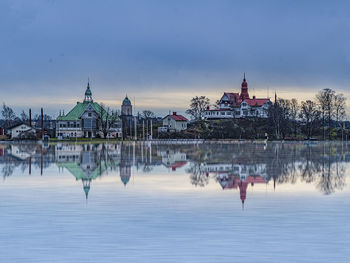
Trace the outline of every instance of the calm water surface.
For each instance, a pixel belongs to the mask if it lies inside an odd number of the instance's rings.
[[[47,147],[36,144],[0,144],[0,258],[0,262],[324,262],[350,262],[350,147],[343,144],[326,144],[306,145],[302,143],[242,143],[232,144],[186,144],[182,145],[130,144],[60,144]]]

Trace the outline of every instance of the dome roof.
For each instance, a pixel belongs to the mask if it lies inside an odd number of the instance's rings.
[[[127,96],[126,95],[125,99],[124,99],[122,104],[125,105],[131,105],[131,102]]]
[[[91,96],[92,94],[91,89],[90,91],[89,81],[87,87],[87,88],[85,92],[86,97],[87,96]]]

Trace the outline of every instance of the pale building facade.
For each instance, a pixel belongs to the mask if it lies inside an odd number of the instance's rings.
[[[162,132],[166,130],[167,131],[173,131],[177,132],[182,131],[187,129],[187,127],[188,119],[181,115],[179,115],[175,112],[174,111],[172,115],[170,115],[170,114],[163,118],[163,127],[160,127],[159,131]]]
[[[30,126],[26,124],[22,123],[22,124],[17,125],[10,128],[8,130],[11,137],[11,139],[30,138],[35,138],[36,134],[36,133],[35,129]]]

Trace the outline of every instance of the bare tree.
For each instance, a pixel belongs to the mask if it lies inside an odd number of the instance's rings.
[[[328,135],[330,140],[331,138],[331,126],[332,118],[334,107],[334,103],[335,91],[331,89],[322,89],[316,96],[317,101],[319,105],[321,112],[323,121],[324,133],[324,138],[325,136],[325,123],[327,120],[328,126]]]
[[[334,114],[333,114],[336,121],[339,122],[343,120],[345,116],[346,100],[346,99],[343,94],[336,94],[334,97]]]
[[[1,113],[3,118],[5,122],[5,127],[7,128],[12,125],[16,118],[16,116],[12,108],[11,108],[4,103],[3,104],[3,105]]]
[[[281,109],[278,104],[278,102],[277,100],[273,106],[269,108],[268,112],[269,118],[270,123],[273,128],[273,132],[276,139],[279,140],[281,136],[282,116]]]
[[[24,122],[28,121],[29,119],[29,118],[25,111],[23,109],[20,115],[20,119]]]
[[[203,118],[204,112],[210,104],[210,100],[204,96],[200,96],[200,97],[197,96],[191,99],[190,108],[185,112],[190,115],[191,115],[193,119],[197,120],[201,120]]]
[[[142,116],[143,118],[149,120],[147,119],[151,119],[155,118],[155,116],[154,112],[153,112],[149,110],[146,110],[142,111]]]
[[[290,102],[290,118],[292,122],[294,137],[296,137],[297,133],[297,125],[298,121],[299,107],[300,109],[297,99],[293,98]]]
[[[103,104],[101,104],[97,112],[98,114],[100,129],[103,134],[103,137],[106,138],[113,125],[114,125],[118,118],[118,116],[117,112],[112,111],[109,107],[107,107]]]
[[[306,130],[307,137],[311,139],[313,132],[314,128],[316,128],[319,121],[321,112],[319,110],[316,103],[310,100],[309,100],[301,102],[301,106],[300,115],[299,115],[304,126]]]

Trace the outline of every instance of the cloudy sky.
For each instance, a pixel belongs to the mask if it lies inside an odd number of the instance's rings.
[[[0,102],[5,102],[19,111],[31,107],[37,110],[41,105],[53,116],[61,109],[69,110],[76,102],[82,100],[88,78],[90,78],[93,98],[118,109],[125,94],[136,101],[136,110],[151,109],[161,115],[173,109],[183,113],[194,95],[206,95],[214,103],[224,91],[239,91],[243,75],[246,71],[250,95],[273,97],[275,89],[280,97],[290,98],[295,97],[301,100],[312,98],[317,91],[323,88],[332,88],[350,97],[350,1],[263,1],[149,0],[145,1],[129,0],[122,1],[112,0],[0,0]]]

